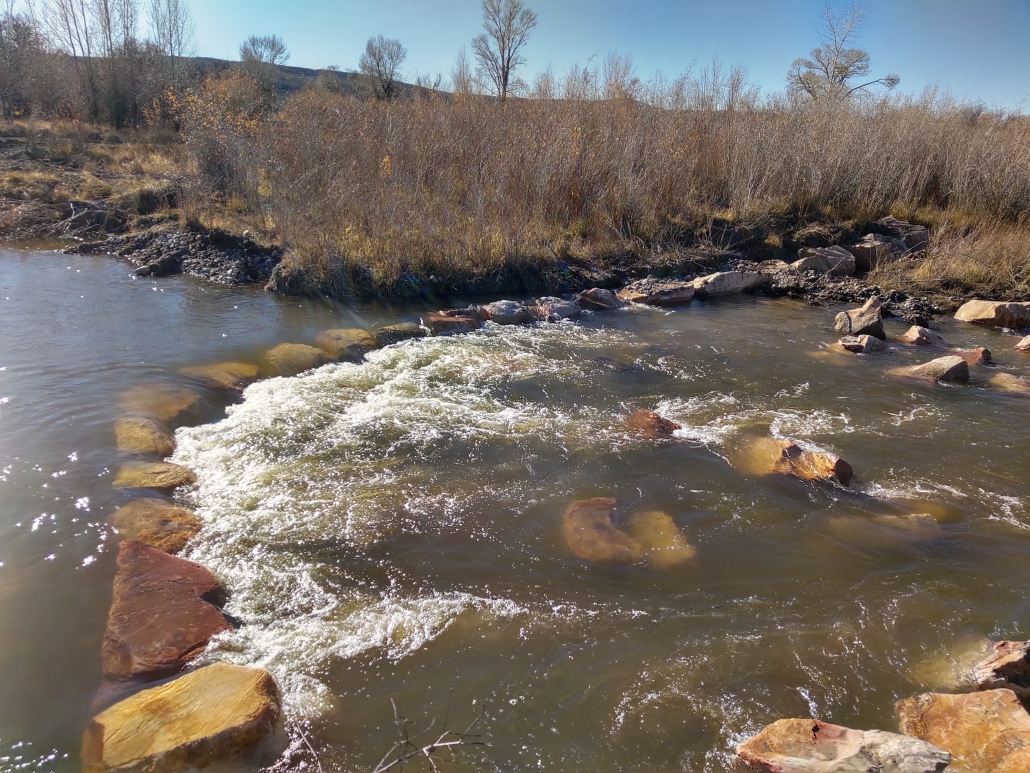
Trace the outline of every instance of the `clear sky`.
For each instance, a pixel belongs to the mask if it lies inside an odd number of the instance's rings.
[[[526,80],[550,63],[558,74],[595,56],[600,61],[611,50],[632,54],[639,74],[646,77],[659,68],[671,77],[719,56],[725,64],[747,66],[752,80],[768,90],[780,89],[792,59],[806,54],[817,43],[818,21],[824,0],[524,0],[538,14],[539,23],[526,50]],[[480,30],[480,0],[192,0],[199,55],[236,59],[240,41],[251,34],[279,34],[290,48],[292,65],[316,68],[334,65],[353,71],[367,38],[378,33],[401,40],[409,52],[403,67],[405,79],[413,81],[416,73],[448,73],[458,51]],[[897,72],[903,91],[916,92],[936,83],[961,99],[982,100],[989,105],[1030,112],[1030,0],[870,0],[870,14],[859,44],[871,52],[874,76]]]

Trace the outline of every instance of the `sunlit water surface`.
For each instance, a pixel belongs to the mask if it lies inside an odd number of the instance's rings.
[[[948,659],[986,637],[1030,637],[1028,493],[1030,402],[971,386],[925,386],[895,380],[887,369],[929,360],[929,354],[897,346],[880,356],[828,352],[835,310],[748,296],[669,311],[642,308],[586,316],[577,323],[487,329],[465,336],[405,342],[370,354],[362,364],[330,365],[302,377],[261,381],[236,406],[207,393],[208,424],[178,429],[175,460],[198,472],[197,487],[178,495],[206,524],[184,555],[213,569],[232,593],[227,609],[243,626],[211,646],[208,657],[267,667],[280,684],[296,743],[281,767],[312,768],[314,750],[324,771],[372,769],[395,738],[392,703],[419,728],[462,727],[482,713],[477,730],[491,746],[467,750],[460,758],[497,770],[730,771],[734,745],[776,717],[813,716],[854,727],[894,729],[893,700],[946,682]],[[358,308],[216,288],[185,277],[139,281],[116,259],[6,251],[0,265],[0,770],[76,770],[78,742],[96,686],[117,539],[105,519],[130,497],[109,487],[118,459],[112,432],[118,394],[138,383],[178,379],[181,366],[256,358],[280,340],[310,343],[318,330],[418,318],[417,309]],[[562,536],[562,514],[571,501],[600,495],[618,498],[620,522],[640,510],[664,510],[698,551],[695,558],[670,568],[594,566],[573,557]],[[750,475],[731,466],[748,438],[770,434],[842,455],[861,481],[850,489]],[[1030,361],[1003,332],[944,323],[941,333],[956,346],[990,346],[1002,369],[1025,376]],[[645,439],[627,432],[622,417],[633,408],[651,408],[683,425],[672,440]],[[931,512],[941,529],[908,531],[884,516]]]

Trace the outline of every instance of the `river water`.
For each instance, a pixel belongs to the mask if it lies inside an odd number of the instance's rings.
[[[777,717],[812,716],[853,727],[894,729],[893,700],[949,683],[951,664],[986,638],[1030,638],[1030,511],[1030,402],[986,389],[987,369],[968,387],[900,382],[886,370],[930,359],[926,351],[896,346],[880,356],[832,353],[834,310],[750,296],[665,310],[642,308],[585,315],[579,322],[484,330],[470,335],[405,342],[370,354],[362,364],[329,365],[302,377],[257,382],[237,405],[205,393],[205,424],[178,429],[175,460],[198,473],[198,485],[176,496],[200,515],[205,527],[182,555],[214,570],[232,594],[227,609],[243,626],[211,646],[207,657],[266,667],[277,677],[297,743],[279,767],[312,770],[314,750],[324,771],[372,770],[396,737],[392,705],[418,729],[466,726],[473,718],[488,747],[466,748],[460,758],[495,770],[732,771],[734,746]],[[418,319],[418,309],[356,308],[216,287],[188,277],[140,280],[119,259],[5,249],[0,263],[0,772],[79,769],[78,743],[100,675],[99,652],[110,598],[117,538],[105,519],[132,496],[109,486],[119,462],[112,429],[120,393],[141,383],[181,382],[180,367],[226,361],[253,361],[278,341],[311,343],[318,330]],[[562,513],[575,500],[603,496],[618,499],[617,525],[641,511],[664,511],[697,554],[679,563],[603,566],[574,557],[562,534]],[[755,475],[737,462],[750,438],[770,435],[839,454],[852,464],[859,482],[850,487]],[[955,347],[990,347],[1001,369],[1025,376],[1030,358],[1012,350],[1013,335],[945,321],[940,331]],[[683,425],[671,440],[648,439],[628,432],[622,417],[633,408],[650,408]],[[933,514],[932,527],[894,516]]]

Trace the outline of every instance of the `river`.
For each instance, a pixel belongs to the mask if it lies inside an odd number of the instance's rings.
[[[830,352],[834,309],[744,295],[665,311],[645,307],[584,315],[578,322],[486,329],[469,335],[408,341],[371,353],[362,364],[329,365],[305,376],[257,382],[238,405],[205,393],[205,424],[178,429],[175,460],[198,473],[198,485],[177,495],[205,524],[183,555],[210,568],[230,589],[228,611],[242,627],[212,644],[207,657],[269,668],[282,688],[289,727],[305,742],[280,763],[284,770],[311,769],[309,742],[324,771],[372,770],[396,736],[391,701],[417,728],[463,727],[482,712],[477,730],[491,746],[466,749],[463,758],[497,770],[732,771],[735,745],[781,716],[812,716],[853,727],[895,729],[892,701],[948,682],[949,662],[987,638],[1030,638],[1030,512],[1030,401],[987,390],[977,367],[970,386],[923,385],[896,379],[887,370],[931,359],[927,351],[895,344],[881,356]],[[3,249],[0,263],[0,772],[79,770],[78,747],[96,688],[118,536],[105,520],[132,496],[109,485],[119,461],[112,428],[121,394],[138,383],[181,382],[180,367],[231,360],[253,362],[279,341],[311,343],[319,330],[417,320],[419,309],[275,298],[255,289],[223,289],[190,277],[141,280],[119,259]],[[670,565],[601,566],[575,558],[562,536],[562,513],[574,500],[603,496],[618,499],[617,520],[647,510],[667,513],[697,555]],[[737,463],[747,439],[771,434],[843,456],[860,480],[849,488],[752,474]],[[989,346],[1002,369],[1025,376],[1030,356],[1012,350],[1012,334],[944,321],[939,332],[955,347]],[[623,416],[634,408],[649,408],[683,425],[671,440],[649,439],[627,432]],[[894,517],[908,512],[934,515],[933,528]],[[907,327],[887,320],[891,337]]]

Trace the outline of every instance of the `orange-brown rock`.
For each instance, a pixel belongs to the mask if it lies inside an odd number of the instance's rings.
[[[683,280],[647,278],[632,283],[621,289],[618,293],[618,297],[625,302],[659,306],[683,304],[689,302],[693,299],[695,291],[693,282]]]
[[[178,553],[200,530],[202,525],[200,520],[196,515],[165,500],[154,498],[140,498],[130,502],[113,513],[108,522],[114,527],[123,540],[137,540],[157,549],[172,554]]]
[[[186,388],[164,383],[154,383],[136,386],[121,395],[118,404],[122,411],[128,415],[168,422],[181,420],[191,416],[199,407],[201,400],[200,394]]]
[[[563,532],[567,544],[576,556],[587,561],[611,563],[633,563],[641,558],[643,546],[612,525],[611,518],[616,506],[616,500],[611,498],[596,498],[572,503],[565,512],[563,518]]]
[[[275,376],[290,377],[322,366],[330,361],[328,356],[322,349],[302,344],[282,343],[269,350],[264,356],[261,369],[268,375]]]
[[[882,304],[879,296],[871,296],[862,307],[839,313],[835,319],[835,330],[846,336],[870,335],[883,340],[887,339],[882,320]]]
[[[1007,393],[1022,396],[1030,396],[1030,380],[1025,379],[1008,373],[997,373],[988,380],[988,384],[994,388]]]
[[[681,564],[696,555],[696,549],[689,545],[682,533],[668,514],[658,511],[644,511],[635,513],[630,519],[626,531],[631,538],[641,545],[643,558],[654,567],[661,569]]]
[[[433,335],[440,335],[464,333],[479,329],[482,325],[481,320],[470,314],[459,314],[451,312],[431,312],[422,319],[422,324],[431,331]]]
[[[970,350],[953,350],[953,354],[961,358],[970,366],[986,366],[992,364],[992,356],[989,349],[982,347]]]
[[[195,474],[187,468],[172,463],[162,462],[127,462],[120,467],[116,476],[112,482],[112,486],[120,489],[135,488],[149,488],[169,492],[179,486],[193,484],[196,480]]]
[[[974,668],[974,679],[980,690],[989,690],[1003,688],[1009,689],[1024,699],[1030,698],[1030,641],[1001,641],[993,644],[991,654]]]
[[[210,388],[238,392],[257,379],[259,371],[256,365],[234,362],[227,362],[215,364],[182,368],[179,373],[196,379],[205,386]]]
[[[1013,348],[1018,351],[1026,352],[1030,351],[1030,336],[1026,336],[1019,341]]]
[[[177,673],[202,653],[213,636],[231,628],[219,608],[224,601],[224,592],[218,580],[205,568],[134,540],[127,540],[120,545],[113,598],[102,648],[102,669],[105,679],[112,681],[150,681]]]
[[[176,446],[173,435],[163,426],[154,420],[137,417],[123,417],[116,420],[115,425],[116,444],[119,450],[131,454],[152,454],[163,458],[173,454]]]
[[[753,768],[771,773],[942,773],[951,761],[949,753],[917,738],[881,731],[860,731],[811,719],[779,719],[737,748],[738,757]]]
[[[629,429],[650,438],[671,437],[675,431],[681,429],[681,425],[663,417],[652,411],[644,409],[632,411],[626,418],[626,423]]]
[[[899,368],[888,371],[891,375],[934,382],[953,382],[964,383],[969,380],[969,365],[962,357],[951,355],[935,359],[922,365]]]
[[[315,345],[325,351],[333,361],[360,361],[366,353],[373,350],[376,346],[375,338],[365,330],[352,328],[350,329],[333,329],[320,332],[315,339]]]
[[[1008,302],[998,302],[974,300],[966,303],[959,308],[955,315],[955,319],[984,325],[1017,329],[1025,327],[1030,323],[1030,303]]]
[[[952,755],[953,770],[965,773],[1025,773],[1030,770],[1030,716],[1013,691],[1006,689],[996,689],[960,695],[927,693],[895,703],[902,732],[944,749]]]
[[[946,347],[947,345],[943,337],[934,331],[921,326],[912,326],[909,330],[898,338],[898,341],[910,344],[923,346]]]
[[[739,462],[747,471],[759,474],[786,474],[805,480],[835,480],[843,486],[849,486],[853,476],[853,470],[850,464],[838,456],[805,450],[790,440],[764,437],[752,439],[739,457]]]
[[[257,770],[270,760],[262,758],[264,742],[272,737],[280,717],[280,696],[274,681],[268,673],[259,669],[216,663],[191,672],[166,684],[142,691],[107,709],[93,718],[84,734],[82,752],[85,773],[184,773],[243,756],[249,764],[241,766],[240,770]]]

